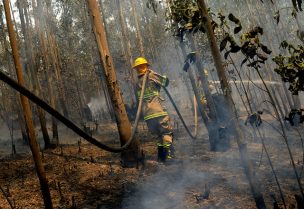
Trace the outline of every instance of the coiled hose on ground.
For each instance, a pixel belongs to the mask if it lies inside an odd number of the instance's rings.
[[[57,111],[44,101],[35,95],[27,89],[19,84],[14,80],[8,76],[4,73],[0,71],[0,80],[1,80],[26,97],[33,102],[38,105],[47,112],[58,120],[64,124],[73,131],[80,136],[90,143],[106,151],[117,153],[121,152],[127,149],[131,143],[133,141],[138,124],[141,112],[143,101],[143,97],[147,79],[149,75],[149,72],[145,74],[142,87],[140,98],[135,121],[133,127],[131,135],[128,141],[122,146],[117,148],[108,146],[90,136],[81,129],[71,121],[65,117]],[[177,113],[191,138],[195,138],[190,131],[186,125],[175,103],[170,94],[166,88],[164,88]],[[196,117],[196,126],[197,124],[197,114]]]

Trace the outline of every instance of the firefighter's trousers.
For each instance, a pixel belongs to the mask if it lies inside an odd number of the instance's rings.
[[[146,121],[150,132],[153,134],[156,134],[158,137],[158,145],[164,146],[173,144],[172,143],[172,127],[170,123],[170,118],[168,115],[164,116],[150,119]]]

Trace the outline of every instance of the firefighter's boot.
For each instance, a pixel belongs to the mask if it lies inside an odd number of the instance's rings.
[[[161,162],[165,162],[166,160],[166,155],[167,157],[166,150],[163,145],[158,145],[158,161]]]
[[[164,147],[166,155],[166,161],[173,161],[171,160],[175,157],[174,152],[174,148],[172,144],[171,143],[169,144],[165,144]]]

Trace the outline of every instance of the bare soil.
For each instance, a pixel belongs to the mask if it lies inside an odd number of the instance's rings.
[[[60,131],[60,145],[57,149],[43,151],[43,158],[51,192],[54,208],[107,208],[154,209],[205,208],[245,209],[256,208],[247,180],[240,162],[238,149],[236,143],[232,140],[232,148],[225,152],[211,152],[205,129],[201,127],[199,137],[196,141],[191,141],[183,130],[176,131],[176,138],[175,145],[177,158],[175,163],[169,164],[158,163],[155,139],[148,132],[144,124],[140,124],[138,133],[146,156],[145,165],[141,165],[137,168],[122,168],[120,161],[120,155],[103,151],[81,140],[80,146],[78,146],[79,137],[62,127]],[[0,185],[4,192],[0,192],[0,209],[10,209],[7,198],[18,208],[43,208],[43,204],[38,180],[33,162],[28,147],[23,144],[18,134],[15,140],[18,155],[11,156],[11,142],[6,130],[2,126],[0,141]],[[284,193],[288,208],[296,207],[295,194],[300,194],[283,139],[265,123],[262,132],[265,136],[265,141]],[[254,137],[251,128],[242,126],[246,133],[246,140],[254,168],[265,198],[268,208],[273,208],[273,201],[270,196],[273,192],[281,207],[282,202],[272,173],[259,139]],[[299,173],[300,173],[303,165],[303,155],[301,141],[298,134],[293,129],[288,130],[289,140]],[[93,136],[112,146],[119,146],[115,124],[100,125],[99,132]]]

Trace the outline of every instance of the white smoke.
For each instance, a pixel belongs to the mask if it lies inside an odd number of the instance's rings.
[[[90,101],[87,105],[91,112],[93,120],[95,120],[102,119],[104,114],[106,111],[106,102],[104,98],[102,97],[91,97]]]

